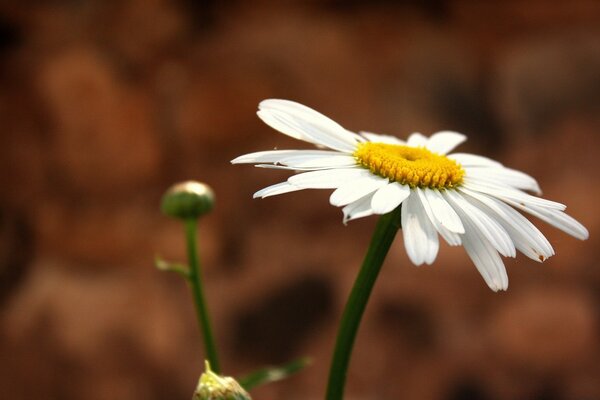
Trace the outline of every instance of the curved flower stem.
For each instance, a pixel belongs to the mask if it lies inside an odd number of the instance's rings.
[[[218,374],[220,371],[220,365],[218,361],[217,353],[204,296],[202,276],[197,249],[197,219],[190,218],[185,221],[186,238],[188,255],[189,269],[188,281],[191,287],[199,326],[203,336],[205,353],[213,371]]]
[[[393,211],[380,217],[371,240],[370,245],[349,297],[340,323],[330,370],[326,396],[326,400],[342,400],[347,372],[352,350],[359,325],[375,282],[389,249],[401,224],[401,207],[398,207]]]

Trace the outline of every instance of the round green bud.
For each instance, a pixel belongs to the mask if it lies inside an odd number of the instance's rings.
[[[196,219],[210,212],[214,205],[214,194],[211,188],[205,184],[193,181],[187,181],[176,184],[169,188],[163,196],[161,204],[161,211],[168,216],[184,220],[191,219]]]
[[[241,387],[237,381],[230,377],[222,376],[218,375],[211,370],[208,361],[205,361],[206,370],[201,376],[199,380],[198,385],[194,393],[193,400],[251,400],[250,395]]]

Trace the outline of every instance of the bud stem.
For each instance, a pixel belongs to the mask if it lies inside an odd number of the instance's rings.
[[[202,274],[197,249],[197,220],[194,218],[189,218],[185,220],[185,225],[187,246],[189,269],[188,279],[193,295],[198,322],[203,338],[206,357],[213,371],[218,374],[220,370],[216,348],[212,332],[203,290]]]
[[[340,323],[331,365],[326,395],[326,400],[342,400],[349,362],[358,329],[371,292],[386,256],[398,230],[401,226],[401,207],[397,207],[394,211],[381,216],[376,227],[368,250],[349,297]]]

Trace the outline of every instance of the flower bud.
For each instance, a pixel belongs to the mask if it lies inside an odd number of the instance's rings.
[[[233,378],[229,377],[219,376],[211,370],[208,361],[205,361],[206,371],[202,374],[200,378],[192,400],[251,400],[250,396]]]
[[[214,194],[211,188],[205,184],[193,181],[186,181],[174,185],[163,195],[161,206],[161,211],[165,214],[172,217],[185,220],[190,219],[196,219],[210,212],[214,205]]]

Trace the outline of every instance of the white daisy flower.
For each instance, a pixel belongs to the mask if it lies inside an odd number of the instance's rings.
[[[357,134],[346,129],[327,117],[310,108],[291,101],[271,99],[260,102],[258,116],[271,127],[287,135],[316,145],[320,149],[306,150],[280,150],[264,151],[243,155],[233,160],[233,164],[252,163],[259,167],[287,169],[299,172],[285,181],[260,190],[253,195],[261,198],[306,189],[335,189],[330,197],[330,204],[343,208],[344,222],[375,214],[386,214],[402,204],[401,219],[403,236],[408,257],[416,265],[431,264],[437,256],[440,236],[451,246],[463,246],[490,288],[495,291],[508,289],[508,277],[500,255],[514,258],[518,250],[535,261],[542,262],[554,254],[554,250],[543,234],[516,209],[530,214],[581,240],[587,239],[589,234],[583,225],[565,213],[565,205],[528,194],[524,190],[540,195],[541,191],[535,179],[528,175],[481,156],[463,153],[449,153],[467,138],[463,134],[449,131],[438,132],[429,137],[415,132],[404,141],[392,136],[363,132]]]

